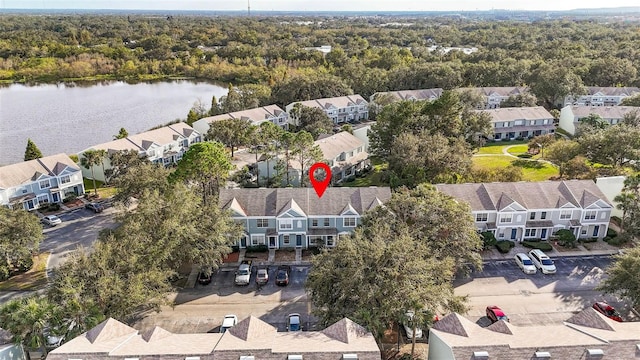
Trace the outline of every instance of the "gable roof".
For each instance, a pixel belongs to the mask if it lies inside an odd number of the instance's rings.
[[[238,322],[238,324],[232,327],[227,331],[234,336],[245,341],[253,339],[259,338],[265,334],[273,333],[278,332],[276,328],[254,316],[250,316],[250,317]]]
[[[526,93],[530,92],[528,87],[476,87],[474,88],[460,88],[456,91],[470,91],[479,93],[485,97],[492,96],[508,97]]]
[[[397,91],[381,92],[376,93],[370,98],[375,102],[376,97],[387,95],[391,95],[395,100],[418,100],[435,99],[439,98],[442,94],[443,90],[442,88],[434,88],[430,89],[404,90]]]
[[[65,154],[62,153],[33,160],[22,162],[0,167],[0,188],[5,189],[27,183],[35,180],[41,176],[46,175],[54,177],[61,175],[66,168],[70,168],[76,171],[80,171],[78,165]]]
[[[137,330],[134,329],[112,318],[109,318],[90,330],[86,334],[86,338],[92,343],[100,343],[115,339],[121,337],[129,335],[137,334]]]
[[[357,94],[353,95],[349,95],[337,97],[317,99],[304,101],[300,101],[289,104],[289,105],[293,105],[298,103],[304,106],[311,107],[319,108],[323,110],[331,109],[331,107],[340,108],[344,108],[353,106],[365,105],[369,103],[361,96]]]
[[[79,153],[80,154],[85,151],[90,149],[101,150],[105,150],[109,152],[128,150],[134,150],[139,152],[148,150],[154,144],[161,146],[169,144],[180,139],[189,137],[197,131],[187,124],[183,122],[179,122],[174,124],[169,125],[156,129],[129,136],[123,139],[118,139],[108,142],[92,146],[89,148]]]
[[[344,131],[331,135],[322,136],[313,143],[321,149],[323,154],[323,158],[331,160],[343,153],[352,151],[360,147],[364,147],[364,142],[348,132]]]
[[[577,207],[584,207],[592,204],[596,201],[602,201],[612,207],[610,203],[593,181],[589,180],[571,180],[565,181],[521,182],[516,182],[461,184],[436,184],[437,189],[455,198],[469,203],[473,211],[501,210],[508,205],[509,199],[529,209],[548,209],[559,208],[569,203]]]
[[[329,187],[320,199],[313,188],[265,188],[253,189],[249,188],[237,189],[220,189],[220,204],[223,209],[230,209],[234,198],[248,216],[267,216],[276,217],[293,200],[302,212],[308,216],[321,215],[334,215],[339,216],[344,208],[350,204],[360,215],[369,210],[374,202],[387,202],[391,196],[390,188],[386,187],[351,188],[347,187]]]
[[[322,333],[331,338],[347,344],[354,342],[357,337],[369,333],[366,329],[360,325],[347,318],[344,318],[339,321],[335,323],[321,331]]]
[[[529,120],[552,119],[554,118],[543,106],[538,106],[534,107],[525,107],[503,108],[484,110],[477,110],[477,111],[489,113],[492,122],[520,120]]]
[[[636,93],[640,93],[640,89],[636,87],[587,87],[587,95],[594,95],[599,93],[605,96],[632,96],[636,94]]]
[[[196,121],[208,124],[217,121],[232,119],[245,119],[257,124],[267,121],[272,118],[276,118],[286,112],[276,105],[268,105],[266,106],[222,114],[203,118]]]
[[[598,115],[603,119],[621,119],[628,113],[635,111],[640,111],[640,107],[626,106],[594,106],[578,105],[574,105],[570,107],[574,117],[575,118],[580,119],[588,116],[592,114]]]

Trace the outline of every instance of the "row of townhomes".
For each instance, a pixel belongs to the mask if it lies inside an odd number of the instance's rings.
[[[587,87],[586,94],[574,97],[574,96],[569,95],[565,97],[564,106],[571,105],[594,106],[618,106],[625,98],[634,96],[640,94],[640,89],[636,87]]]
[[[286,111],[290,114],[296,104],[320,109],[326,113],[328,117],[332,119],[335,125],[349,122],[366,121],[369,117],[369,104],[361,95],[351,95],[331,98],[327,98],[296,102],[286,105]],[[292,117],[291,121],[293,125],[298,125],[298,120]]]
[[[322,135],[313,143],[320,148],[322,155],[322,160],[330,166],[332,174],[332,184],[337,184],[352,176],[355,176],[357,172],[370,165],[369,155],[366,150],[367,146],[366,142],[361,139],[362,136],[366,136],[366,132],[358,132],[353,135],[345,131],[340,133]],[[288,179],[288,184],[286,175],[282,176],[283,185],[288,185],[299,186],[303,176],[300,163],[294,160],[290,160]],[[277,172],[277,162],[274,158],[268,161],[260,161],[257,165],[261,178],[266,176],[274,177]],[[308,171],[309,166],[305,165],[305,171]],[[355,135],[361,134],[360,138]],[[283,156],[279,159],[284,161]]]
[[[561,324],[524,326],[516,326],[504,321],[499,321],[485,328],[456,313],[449,314],[433,325],[429,332],[429,360],[532,359],[596,359],[609,360],[637,359],[640,355],[640,322],[615,322],[591,308],[587,308],[573,316]]]
[[[542,106],[530,107],[499,108],[488,110],[478,110],[487,113],[491,116],[491,122],[494,132],[493,139],[498,141],[503,140],[511,140],[521,138],[528,138],[540,135],[555,133],[555,128],[553,116]]]
[[[484,100],[483,105],[479,106],[479,109],[493,109],[500,108],[501,103],[510,97],[529,93],[529,87],[480,87],[476,88],[460,88],[456,90],[462,92],[469,91],[478,93]],[[428,100],[432,101],[437,99],[442,95],[443,89],[439,88],[431,89],[407,90],[385,92],[380,92],[373,94],[370,98],[370,102],[375,102],[376,99],[389,96],[394,100],[398,101],[407,100],[415,101],[424,100]]]
[[[381,355],[373,335],[361,326],[346,318],[339,321],[321,331],[277,332],[276,328],[253,316],[241,321],[224,333],[175,334],[158,327],[141,332],[111,318],[106,320],[87,332],[71,340],[50,352],[46,360],[123,360],[247,360],[325,360],[329,359],[342,360],[379,360]]]
[[[457,199],[470,204],[476,227],[480,232],[489,231],[495,234],[497,239],[521,241],[529,239],[548,239],[552,234],[561,229],[568,229],[578,238],[602,238],[606,235],[611,215],[612,205],[594,182],[590,180],[572,180],[568,181],[549,181],[537,182],[442,184],[436,185],[437,189]]]
[[[203,118],[193,123],[193,128],[201,134],[206,134],[209,129],[212,122],[228,119],[240,119],[249,120],[253,125],[258,125],[264,122],[269,121],[285,129],[289,129],[290,126],[298,126],[298,120],[290,116],[291,111],[296,104],[300,104],[307,107],[318,108],[325,112],[333,121],[337,125],[342,123],[367,121],[369,117],[369,103],[360,96],[361,95],[352,95],[295,102],[286,106],[286,111],[275,105],[271,105]]]
[[[180,122],[124,138],[93,146],[84,150],[77,155],[81,161],[84,151],[93,150],[103,150],[107,153],[101,164],[93,166],[93,169],[82,168],[83,177],[92,178],[92,169],[96,180],[105,182],[105,171],[111,169],[111,164],[108,156],[114,152],[134,150],[138,152],[139,156],[145,158],[154,163],[162,164],[165,166],[171,166],[177,163],[192,144],[203,141],[203,137],[200,132],[196,131],[184,122]]]
[[[286,130],[289,128],[289,115],[279,107],[276,105],[269,105],[267,106],[261,107],[213,116],[203,118],[193,123],[193,128],[201,134],[206,134],[208,131],[212,122],[229,119],[249,120],[254,125],[259,125],[264,122],[271,122],[278,126],[279,126]]]
[[[640,107],[624,106],[599,106],[577,105],[568,105],[561,109],[561,113],[559,121],[559,127],[574,136],[579,123],[582,119],[594,114],[599,116],[610,125],[615,125],[621,123],[625,115],[634,112],[634,111],[640,113]]]
[[[23,208],[27,210],[36,210],[45,204],[61,202],[70,195],[80,195],[84,194],[83,176],[79,166],[65,154],[58,154],[33,160],[0,167],[0,206],[5,206],[11,208]]]
[[[349,236],[360,223],[363,214],[383,204],[391,198],[390,187],[380,187],[352,188],[348,187],[329,187],[319,199],[313,188],[295,188],[221,189],[219,204],[223,209],[230,210],[234,219],[244,225],[245,233],[238,242],[240,249],[249,246],[266,245],[271,249],[316,247],[321,246],[334,247],[341,236]]]

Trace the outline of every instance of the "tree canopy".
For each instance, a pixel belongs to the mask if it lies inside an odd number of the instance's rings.
[[[29,138],[27,141],[27,143],[24,156],[24,161],[34,160],[35,159],[42,158],[43,156],[42,152],[39,149],[33,141]]]
[[[23,272],[31,268],[33,263],[32,259],[32,255],[38,251],[40,242],[44,239],[41,226],[38,217],[22,209],[13,210],[0,205],[0,281],[7,279],[12,274],[18,272]]]
[[[323,110],[315,107],[310,107],[299,104],[295,104],[289,115],[297,121],[299,130],[308,132],[312,135],[314,139],[317,139],[320,134],[333,134],[333,122]]]

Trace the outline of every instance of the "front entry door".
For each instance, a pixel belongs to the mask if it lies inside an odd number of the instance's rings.
[[[547,235],[547,229],[542,229],[541,232],[541,239],[546,239]]]
[[[595,225],[593,231],[593,235],[591,236],[595,237],[598,237],[599,233],[599,229],[600,227],[599,225]]]
[[[272,236],[270,236],[269,239],[269,248],[276,248],[276,237]]]
[[[242,236],[241,238],[240,245],[241,248],[246,248],[247,244],[247,240],[246,236]]]
[[[511,232],[511,239],[515,239],[517,235],[517,229],[512,229]]]
[[[297,236],[296,234],[296,247],[302,247],[303,243],[302,245],[302,235],[298,234]]]

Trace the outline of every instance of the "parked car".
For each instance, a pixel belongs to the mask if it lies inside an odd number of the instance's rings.
[[[414,312],[410,310],[406,312],[406,316],[408,320],[409,321],[403,324],[403,325],[408,338],[411,339],[413,338],[413,326],[411,323],[413,319],[414,315]],[[416,327],[415,336],[415,338],[422,338],[423,334],[422,329],[418,327]]]
[[[601,313],[607,317],[615,321],[619,322],[623,322],[623,321],[620,315],[615,309],[615,308],[605,302],[595,302],[592,307],[597,311]]]
[[[47,215],[41,219],[41,222],[52,227],[62,223],[62,220],[58,217],[54,215]]]
[[[213,274],[214,274],[214,268],[210,268],[212,269],[210,271],[206,271],[206,269],[204,269],[199,273],[198,278],[198,283],[202,285],[207,285],[211,283]]]
[[[225,332],[230,328],[236,325],[238,321],[237,316],[232,314],[228,314],[230,315],[225,315],[222,324],[220,328],[220,333],[224,333]]]
[[[517,253],[515,256],[515,260],[517,264],[520,268],[525,274],[534,274],[538,271],[536,267],[530,258],[524,253]]]
[[[261,268],[257,270],[256,281],[257,284],[259,285],[263,285],[267,283],[269,279],[268,273],[268,269],[266,268]]]
[[[545,253],[538,249],[534,249],[529,252],[529,256],[536,267],[541,270],[543,274],[556,274],[556,268],[553,261],[548,257]]]
[[[488,306],[486,309],[486,315],[492,323],[494,323],[500,320],[506,321],[509,322],[509,320],[507,316],[502,310],[500,307],[493,305],[495,306]]]
[[[277,270],[275,281],[276,285],[281,286],[285,286],[289,284],[290,275],[291,271],[291,267],[288,265],[280,265]]]
[[[235,278],[234,283],[237,285],[249,285],[252,267],[252,260],[243,260],[235,274]]]
[[[300,314],[296,313],[292,313],[287,316],[287,331],[300,331],[302,330]]]
[[[95,213],[101,213],[103,210],[103,206],[99,203],[91,202],[93,203],[87,203],[85,206],[85,208],[94,212]]]

